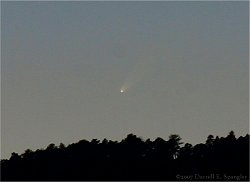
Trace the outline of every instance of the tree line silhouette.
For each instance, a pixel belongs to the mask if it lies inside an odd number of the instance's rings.
[[[58,146],[51,144],[45,149],[39,149],[35,151],[28,149],[21,155],[13,152],[9,160],[1,160],[1,179],[17,181],[20,180],[51,180],[115,180],[192,180],[203,181],[214,180],[235,181],[239,180],[249,181],[249,135],[243,136],[236,138],[232,130],[226,137],[216,137],[209,135],[205,143],[198,144],[193,146],[189,143],[183,144],[179,135],[170,135],[167,141],[159,137],[152,141],[150,139],[144,140],[133,134],[129,134],[126,138],[119,142],[105,139],[102,141],[95,139],[90,141],[84,140],[66,146],[62,143]]]

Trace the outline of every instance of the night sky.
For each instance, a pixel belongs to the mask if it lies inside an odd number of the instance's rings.
[[[130,132],[145,139],[160,137],[167,139],[170,134],[179,134],[184,142],[195,144],[205,141],[209,134],[225,136],[232,130],[238,136],[247,134],[249,129],[249,17],[249,2],[224,1],[216,2],[21,2],[1,2],[1,141],[1,158],[9,158],[12,152],[23,153],[26,148],[34,149],[44,148],[51,143],[58,145],[61,141],[66,145],[83,139],[104,138],[121,141]],[[122,88],[125,92],[121,93]]]

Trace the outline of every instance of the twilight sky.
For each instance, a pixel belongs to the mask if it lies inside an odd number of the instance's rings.
[[[12,151],[21,153],[28,148],[33,149],[44,148],[52,142],[57,145],[61,142],[65,144],[76,142],[82,139],[105,138],[116,140],[120,140],[128,134],[133,133],[145,139],[149,138],[154,139],[159,136],[165,139],[171,134],[178,134],[182,137],[184,142],[189,142],[193,144],[204,142],[209,134],[224,136],[231,130],[235,130],[236,136],[247,134],[249,129],[249,98],[249,65],[249,17],[248,2],[115,2],[19,2],[1,2],[1,158],[9,158]],[[120,93],[120,88],[125,88],[125,93]]]

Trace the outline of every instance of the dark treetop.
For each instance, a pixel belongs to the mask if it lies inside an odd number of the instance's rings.
[[[249,135],[243,136],[236,138],[232,130],[227,137],[216,137],[209,135],[205,143],[198,144],[194,146],[188,143],[182,144],[181,139],[178,135],[170,135],[167,141],[159,137],[152,141],[149,139],[143,140],[135,135],[130,134],[120,142],[105,139],[101,142],[95,138],[91,141],[83,140],[66,146],[62,143],[58,146],[51,144],[45,149],[39,149],[35,151],[28,149],[22,154],[13,153],[9,160],[1,160],[1,174],[2,180],[185,180],[195,180],[199,181],[203,180],[207,181],[212,180],[222,180],[226,181],[249,180]]]

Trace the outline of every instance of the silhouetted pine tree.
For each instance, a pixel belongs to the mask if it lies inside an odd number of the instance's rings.
[[[16,181],[23,180],[30,180],[34,181],[39,180],[116,180],[177,180],[177,175],[192,175],[196,174],[205,175],[218,174],[232,176],[246,176],[242,180],[249,181],[249,135],[243,136],[236,138],[232,130],[227,137],[216,137],[209,135],[205,143],[201,143],[193,146],[187,142],[181,148],[182,143],[179,135],[170,135],[168,141],[159,137],[152,141],[148,139],[145,141],[141,138],[133,134],[130,134],[120,142],[105,139],[101,142],[97,138],[90,141],[84,140],[66,146],[62,143],[58,146],[50,143],[46,149],[39,149],[35,151],[28,149],[21,155],[13,152],[9,160],[1,160],[1,180],[12,180]],[[232,177],[231,181],[236,181]]]

